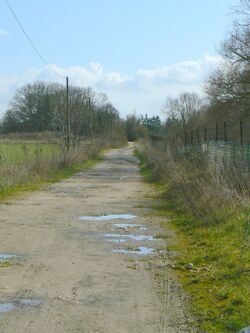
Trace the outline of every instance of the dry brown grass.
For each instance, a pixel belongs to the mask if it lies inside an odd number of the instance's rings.
[[[154,196],[154,207],[157,213],[166,218],[162,224],[163,230],[163,239],[169,235],[169,228],[173,228],[177,238],[168,237],[167,248],[177,253],[173,260],[175,271],[183,286],[190,296],[189,308],[194,315],[199,331],[211,333],[234,333],[249,325],[250,311],[250,281],[249,277],[250,269],[250,244],[249,175],[241,166],[229,161],[216,161],[201,150],[185,151],[179,147],[143,142],[140,146],[141,169],[143,174],[158,182]],[[194,270],[188,270],[184,267],[190,263],[194,264]]]
[[[32,160],[12,163],[11,162],[5,163],[0,166],[0,197],[5,197],[9,194],[20,190],[23,186],[28,189],[35,184],[62,178],[70,175],[79,170],[83,167],[83,164],[91,160],[96,159],[101,150],[107,148],[116,146],[125,142],[121,141],[111,141],[99,138],[95,140],[93,144],[87,143],[82,143],[68,152],[62,149],[58,149],[58,152],[53,155],[45,156],[37,155],[37,157]]]
[[[166,184],[168,189],[167,194],[169,200],[172,200],[187,213],[207,223],[220,221],[228,217],[228,215],[243,207],[248,203],[249,191],[249,174],[233,163],[229,163],[222,160],[216,163],[210,159],[207,153],[200,150],[188,151],[161,143],[151,143],[149,141],[140,145],[140,149],[153,173],[156,178]]]
[[[7,141],[5,142],[10,142],[12,143],[16,141],[25,143],[30,142],[50,143],[54,143],[57,144],[60,140],[59,141],[59,136],[55,134],[57,133],[46,131],[45,132],[41,132],[21,133],[16,133],[2,134],[0,135],[0,139],[2,142]]]

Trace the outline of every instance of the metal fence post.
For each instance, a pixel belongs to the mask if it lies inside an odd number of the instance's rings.
[[[225,120],[224,125],[224,140],[226,143],[227,139],[227,124]]]
[[[197,143],[201,142],[200,141],[199,129],[197,129]]]
[[[249,171],[250,165],[250,146],[248,141],[247,148],[247,165]]]
[[[243,128],[242,121],[240,121],[240,141],[242,145],[243,143]]]
[[[218,121],[216,124],[216,144],[218,141]]]

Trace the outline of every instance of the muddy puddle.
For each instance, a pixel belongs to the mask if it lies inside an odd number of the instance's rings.
[[[35,308],[39,307],[43,303],[42,299],[34,299],[25,298],[21,299],[11,303],[1,303],[0,306],[0,313],[4,313],[12,311],[16,309],[25,307],[30,308]]]
[[[107,241],[117,243],[122,243],[126,242],[126,239],[121,239],[109,238],[111,239],[107,239]]]
[[[113,249],[112,252],[117,253],[131,254],[140,255],[147,255],[151,254],[155,252],[155,249],[146,247],[136,247],[138,248],[133,248],[117,249]]]
[[[122,224],[118,223],[120,224],[113,224],[113,226],[118,228],[121,229],[127,230],[132,229],[139,229],[137,230],[144,231],[148,229],[144,226],[140,224],[134,224],[120,223]]]
[[[0,305],[0,313],[3,313],[8,312],[14,309],[15,308],[14,304],[10,303],[3,303],[1,304]]]
[[[25,306],[33,307],[37,307],[41,305],[43,303],[42,299],[21,299],[18,303],[18,305]]]
[[[11,261],[11,260],[15,260],[21,257],[13,254],[6,254],[0,253],[0,262]]]
[[[140,241],[152,241],[156,239],[152,236],[143,235],[129,234],[105,234],[105,238],[106,237],[108,241],[120,240],[122,242],[129,240]]]
[[[88,216],[80,216],[79,218],[80,220],[93,221],[107,221],[120,219],[124,220],[128,220],[136,218],[136,216],[131,214],[111,214],[109,215]]]

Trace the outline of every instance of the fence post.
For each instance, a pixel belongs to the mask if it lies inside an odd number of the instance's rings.
[[[247,165],[249,171],[250,165],[250,146],[248,141],[247,148]]]
[[[199,129],[197,129],[197,142],[199,145],[200,140]]]
[[[224,125],[224,140],[226,143],[227,139],[227,124],[225,120]]]
[[[235,141],[233,141],[233,160],[234,164],[236,160],[236,152]]]
[[[243,143],[243,128],[242,121],[240,121],[240,141],[242,145]]]
[[[190,135],[191,143],[192,145],[193,143],[193,134],[192,130]]]
[[[216,142],[218,142],[218,121],[216,124]]]

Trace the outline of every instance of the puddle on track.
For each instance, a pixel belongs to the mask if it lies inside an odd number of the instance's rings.
[[[15,305],[11,303],[2,303],[4,304],[0,304],[0,313],[3,313],[11,311],[15,308]]]
[[[135,249],[113,249],[112,252],[117,253],[131,254],[142,255],[148,255],[153,253],[156,251],[152,248],[144,247],[139,247]]]
[[[4,303],[0,304],[0,313],[5,313],[16,309],[22,307],[29,307],[34,308],[38,307],[43,303],[42,299],[26,299],[24,298],[12,303]]]
[[[22,299],[17,303],[20,305],[32,307],[37,307],[43,303],[42,299]]]
[[[118,228],[126,230],[133,229],[137,228],[138,229],[141,231],[143,231],[147,230],[147,228],[140,224],[114,224],[112,225]]]
[[[132,219],[136,218],[136,216],[131,214],[109,214],[111,215],[107,215],[91,216],[80,216],[79,218],[80,220],[93,221],[108,221],[117,219],[121,219],[125,220]]]
[[[124,239],[117,239],[113,238],[115,239],[107,239],[107,241],[117,243],[123,243],[127,241]]]
[[[0,253],[0,262],[4,262],[5,261],[17,259],[18,257],[17,255],[9,254],[4,254]]]
[[[112,237],[121,240],[122,242],[126,241],[126,238],[131,239],[137,241],[152,241],[156,239],[152,236],[141,235],[129,234],[105,234],[105,237],[107,238],[111,238],[111,239],[107,239],[108,241],[112,241]]]

